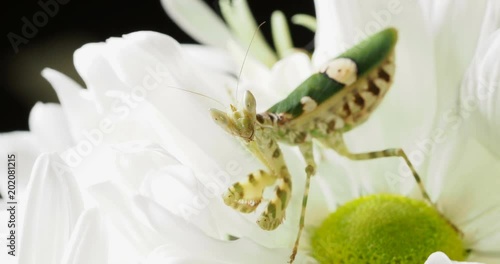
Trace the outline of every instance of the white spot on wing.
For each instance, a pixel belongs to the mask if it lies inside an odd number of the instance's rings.
[[[300,101],[303,107],[302,108],[305,113],[313,111],[317,106],[317,102],[315,100],[308,96],[304,96],[306,97],[302,97]]]
[[[350,85],[356,81],[357,77],[357,67],[356,63],[352,60],[347,58],[338,58],[328,62],[323,68],[322,66],[321,72],[325,73],[332,79],[338,82],[346,85]]]

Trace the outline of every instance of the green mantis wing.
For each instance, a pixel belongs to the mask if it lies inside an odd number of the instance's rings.
[[[304,114],[303,103],[301,101],[304,97],[308,97],[313,100],[320,106],[336,95],[346,93],[356,85],[346,85],[332,79],[325,72],[320,72],[312,75],[300,85],[291,93],[287,97],[270,108],[267,112],[287,115],[292,120],[299,118]],[[356,64],[357,72],[357,80],[364,78],[373,70],[377,68],[392,52],[397,41],[397,30],[393,28],[388,28],[370,37],[341,54],[335,59],[342,58],[346,58],[351,60]]]

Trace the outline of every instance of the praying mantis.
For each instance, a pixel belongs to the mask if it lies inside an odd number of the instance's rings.
[[[326,63],[324,67],[304,81],[284,99],[280,101],[263,113],[256,113],[256,100],[250,91],[246,91],[238,107],[231,105],[227,113],[217,109],[210,109],[210,113],[214,121],[227,132],[240,140],[247,149],[265,165],[266,169],[250,173],[242,180],[233,184],[223,195],[224,203],[242,213],[253,213],[263,200],[263,193],[266,188],[275,186],[274,195],[256,222],[263,230],[275,230],[283,221],[291,196],[292,184],[291,177],[278,143],[282,143],[298,147],[307,165],[305,169],[306,177],[298,234],[290,258],[290,263],[294,261],[303,229],[311,176],[315,175],[316,165],[313,153],[313,140],[352,160],[365,160],[389,157],[401,157],[410,169],[425,200],[431,201],[417,172],[405,153],[400,147],[364,153],[351,153],[343,140],[343,134],[355,128],[367,120],[380,103],[393,83],[395,70],[394,51],[398,36],[397,29],[388,28],[373,35]]]

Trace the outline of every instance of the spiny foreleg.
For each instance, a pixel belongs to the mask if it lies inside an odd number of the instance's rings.
[[[244,179],[240,181],[235,183],[224,193],[223,198],[225,204],[240,212],[245,213],[249,213],[253,212],[262,201],[263,192],[266,187],[273,185],[276,181],[276,176],[267,172],[263,170],[261,170],[251,173]]]
[[[284,221],[286,209],[290,200],[292,187],[290,174],[286,165],[280,148],[273,136],[274,131],[268,127],[257,126],[255,130],[252,141],[243,141],[249,151],[263,163],[267,167],[267,171],[261,170],[250,174],[243,180],[232,185],[223,196],[225,203],[238,211],[246,213],[253,212],[263,199],[262,195],[265,188],[277,183],[274,194],[264,211],[257,220],[258,225],[265,230],[274,230]]]
[[[270,148],[266,146],[263,150],[269,158],[267,162],[270,168],[275,174],[277,178],[277,185],[275,189],[273,197],[268,204],[266,208],[257,221],[258,225],[265,230],[274,230],[284,221],[287,207],[291,197],[292,188],[291,177],[283,158],[281,150],[275,141]]]

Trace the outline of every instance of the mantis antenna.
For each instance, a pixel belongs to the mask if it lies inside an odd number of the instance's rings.
[[[168,85],[166,88],[175,90],[182,91],[197,95],[211,100],[221,105],[222,106],[226,106],[223,103],[214,98],[201,93],[196,92],[181,88],[173,86]]]
[[[246,51],[242,64],[238,75],[236,91],[235,92],[235,98],[238,98],[238,92],[241,75],[246,61],[248,55],[253,41],[260,28],[267,22],[265,21],[259,24],[254,32],[249,44],[249,45]]]

